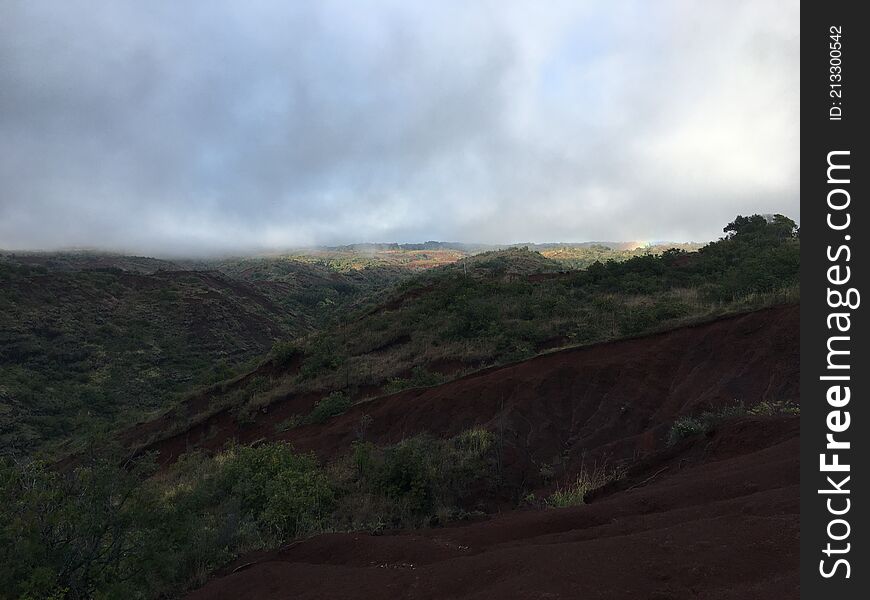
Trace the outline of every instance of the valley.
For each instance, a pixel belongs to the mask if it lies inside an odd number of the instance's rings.
[[[4,459],[1,465],[3,534],[31,552],[8,557],[1,583],[51,591],[61,581],[79,597],[117,587],[152,597],[231,598],[489,598],[637,596],[652,590],[660,597],[768,597],[796,590],[798,390],[799,354],[798,236],[792,221],[780,218],[730,222],[723,238],[699,249],[617,250],[619,258],[578,268],[527,247],[479,250],[435,266],[420,261],[425,248],[343,249],[340,257],[227,259],[168,263],[132,257],[7,257],[1,264],[4,284],[3,411]],[[677,571],[666,571],[667,549],[692,549]],[[594,245],[570,249],[576,261],[603,251]],[[638,567],[622,576],[625,557]],[[605,595],[602,581],[620,581]],[[742,585],[730,588],[738,569]]]

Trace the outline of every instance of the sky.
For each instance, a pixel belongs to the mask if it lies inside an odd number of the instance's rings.
[[[799,4],[798,0],[474,1],[347,0],[343,1],[215,0],[4,0],[0,5],[0,248],[8,250],[85,247],[159,255],[197,255],[364,242],[419,242],[430,240],[490,243],[648,240],[705,241],[722,236],[722,227],[738,214],[782,213],[799,221]]]

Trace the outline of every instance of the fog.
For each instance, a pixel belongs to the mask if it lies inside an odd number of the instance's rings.
[[[156,255],[254,251],[317,244],[441,240],[490,243],[608,240],[710,241],[737,213],[782,213],[799,220],[799,1],[473,2],[344,1],[306,2],[7,0],[0,4],[0,247],[8,250],[92,247]]]

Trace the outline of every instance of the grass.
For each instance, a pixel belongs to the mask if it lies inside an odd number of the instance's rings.
[[[800,415],[800,406],[791,403],[780,401],[763,401],[751,407],[747,407],[742,403],[720,407],[715,410],[705,411],[696,416],[684,416],[677,419],[673,424],[668,432],[667,441],[668,446],[672,446],[684,439],[710,431],[719,423],[746,416]]]
[[[584,500],[587,493],[602,486],[611,481],[618,479],[621,475],[621,470],[601,464],[588,469],[584,464],[575,478],[569,484],[558,487],[545,501],[546,505],[552,508],[564,508],[584,504]]]

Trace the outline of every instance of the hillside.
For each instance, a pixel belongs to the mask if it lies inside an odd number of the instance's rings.
[[[220,451],[228,441],[245,444],[284,440],[301,451],[315,451],[322,459],[332,459],[348,451],[361,436],[360,423],[365,423],[363,439],[380,446],[395,444],[408,437],[426,433],[449,438],[477,426],[499,434],[513,478],[527,486],[526,493],[546,484],[539,474],[545,466],[551,471],[550,479],[565,479],[579,471],[581,460],[625,460],[663,447],[668,428],[679,417],[736,405],[751,407],[759,403],[790,403],[798,401],[798,309],[796,305],[784,305],[642,337],[558,351],[513,364],[482,370],[439,385],[405,390],[360,402],[322,423],[305,424],[284,430],[275,426],[312,405],[311,394],[291,394],[265,407],[252,422],[238,423],[231,409],[220,411],[192,427],[147,447],[158,452],[161,461],[172,461],[193,447]]]
[[[275,551],[245,555],[221,571],[220,576],[187,597],[193,600],[276,598],[314,598],[361,599],[387,596],[404,599],[570,597],[598,598],[659,597],[771,598],[793,595],[798,587],[798,417],[750,409],[782,403],[798,406],[799,307],[789,306],[755,312],[642,338],[559,352],[422,390],[404,392],[364,403],[327,424],[310,426],[282,436],[300,450],[314,450],[327,463],[364,438],[367,443],[388,446],[424,433],[443,439],[477,425],[494,432],[499,454],[497,476],[513,495],[512,502],[478,506],[488,513],[500,508],[493,518],[473,517],[469,524],[410,532],[324,534],[289,544]],[[630,465],[620,478],[587,495],[585,505],[558,509],[542,508],[533,501],[582,476],[585,464]],[[667,432],[681,417],[734,407],[737,402],[747,408],[725,417],[704,435],[691,436],[671,447]],[[680,568],[674,569],[673,552],[681,552]],[[370,417],[368,428],[358,427],[363,414]],[[174,452],[170,443],[161,452]]]
[[[508,261],[496,268],[525,277],[566,269],[566,263],[547,260],[539,253],[518,251],[484,252],[482,247],[429,243],[416,245],[366,245],[305,250],[290,255],[199,260],[183,259],[166,260],[86,251],[54,253],[8,253],[0,257],[0,327],[0,436],[6,453],[21,454],[49,447],[107,425],[128,423],[173,406],[187,391],[246,371],[278,341],[299,340],[313,332],[339,331],[338,325],[363,304],[378,302],[397,283],[418,275],[416,285],[433,286],[424,271],[455,273],[449,266],[463,260],[463,273],[485,274],[488,262]],[[597,245],[558,246],[555,252],[571,251],[585,261],[603,257],[626,259],[634,254]],[[499,351],[482,348],[483,355],[469,358],[471,366],[491,355],[530,355],[538,346],[518,337],[519,351],[508,344]],[[379,374],[382,382],[409,370],[406,361]],[[354,329],[382,326],[365,319]],[[331,344],[329,333],[321,336],[322,344]]]
[[[44,532],[33,519],[12,520],[16,538],[29,541],[4,558],[7,587],[25,578],[29,564],[42,564],[35,540],[71,535],[75,544],[55,544],[46,556],[59,562],[84,552],[86,568],[69,576],[76,589],[104,588],[118,582],[104,579],[107,566],[131,589],[156,598],[203,585],[191,598],[398,598],[527,598],[532,591],[558,597],[642,597],[652,590],[660,597],[770,598],[792,593],[797,588],[798,483],[798,307],[785,305],[648,336],[557,352],[420,390],[408,390],[355,406],[345,414],[273,435],[296,446],[256,439],[251,447],[226,445],[219,432],[168,440],[156,448],[164,459],[185,452],[181,461],[147,480],[148,462],[127,461],[125,470],[101,459],[89,459],[67,478],[33,464],[24,470],[0,463],[0,523],[12,515],[46,515],[70,526]],[[86,510],[119,493],[130,500],[107,512]],[[87,555],[109,542],[99,531],[109,531],[119,554]],[[212,459],[189,449],[213,444],[219,452]],[[668,558],[671,552],[688,552],[676,569]]]
[[[6,453],[25,453],[72,438],[102,425],[130,422],[173,404],[184,390],[224,379],[258,361],[276,342],[309,333],[332,312],[370,290],[394,282],[400,274],[359,272],[347,276],[319,266],[299,263],[284,263],[280,277],[257,276],[252,267],[239,273],[164,270],[175,264],[132,257],[73,255],[34,255],[0,261],[0,439]]]
[[[625,598],[681,599],[694,597],[738,600],[798,597],[799,585],[799,418],[745,420],[727,424],[707,438],[693,440],[677,453],[657,456],[623,483],[628,490],[594,498],[586,505],[554,510],[508,511],[486,521],[418,531],[375,536],[364,533],[325,534],[299,541],[271,552],[246,555],[221,571],[221,575],[188,596],[188,600],[319,599],[349,600],[387,597],[407,600],[569,598],[602,599]]]
[[[292,429],[305,421],[320,402],[328,399],[330,416],[342,412],[356,402],[409,388],[432,386],[483,368],[521,360],[549,350],[640,335],[762,307],[797,300],[799,240],[773,225],[759,233],[733,235],[693,253],[671,250],[658,256],[647,255],[620,262],[595,263],[587,270],[564,270],[561,264],[527,249],[487,252],[416,275],[338,315],[331,326],[275,348],[270,358],[242,377],[191,394],[186,404],[154,421],[133,428],[123,436],[132,447],[149,447],[152,443],[208,424],[210,435],[224,438],[226,431],[269,428]],[[277,406],[293,406],[281,419],[273,417]]]
[[[117,413],[117,426],[138,415],[138,423],[82,447],[58,462],[0,460],[0,535],[15,542],[0,546],[0,587],[22,594],[83,598],[103,593],[173,598],[202,586],[192,597],[370,597],[386,590],[392,598],[527,596],[534,589],[556,597],[582,590],[592,597],[637,597],[653,589],[662,597],[770,597],[797,586],[789,541],[796,535],[795,500],[799,354],[798,309],[799,235],[793,221],[755,216],[729,223],[723,238],[692,253],[677,249],[573,269],[528,248],[487,251],[424,271],[370,265],[360,269],[280,258],[222,260],[221,271],[157,271],[150,273],[14,265],[4,271],[9,307],[40,307],[12,323],[29,324],[21,339],[38,341],[39,324],[56,313],[64,320],[32,356],[51,356],[51,339],[129,342],[131,316],[149,310],[153,349],[167,348],[176,334],[201,342],[195,350],[229,356],[262,323],[262,340],[282,337],[265,356],[181,392],[158,417],[129,410]],[[661,572],[662,563],[648,558],[676,541],[694,552],[688,570]],[[99,338],[87,323],[109,315],[121,334]],[[623,588],[597,588],[604,579],[583,575],[581,557]],[[126,385],[144,364],[165,368],[153,355],[126,366]],[[640,566],[622,580],[613,566],[625,554]],[[70,360],[63,356],[57,370],[70,386]],[[719,559],[752,571],[705,567]],[[112,361],[138,356],[139,348],[124,348]],[[548,564],[572,564],[570,572],[550,573]],[[52,373],[52,365],[36,362],[33,374]],[[32,355],[16,350],[14,369]],[[52,396],[47,385],[29,406]],[[709,529],[694,545],[696,526]],[[271,322],[289,329],[272,335]],[[50,298],[69,296],[57,307]]]

